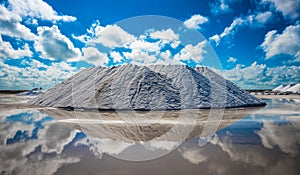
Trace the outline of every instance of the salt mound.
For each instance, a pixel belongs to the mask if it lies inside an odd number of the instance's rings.
[[[298,84],[300,83],[296,84],[285,91],[287,92],[300,93],[300,84]]]
[[[273,91],[281,91],[285,86],[286,88],[286,85],[282,85],[284,84],[280,85],[272,90]]]
[[[253,96],[209,69],[205,67],[200,67],[194,68],[183,65],[158,65],[150,66],[125,65],[121,66],[108,68],[102,67],[95,67],[83,70],[72,77],[28,102],[35,105],[55,107],[87,109],[110,110],[162,110],[183,109],[243,107],[250,106],[261,106],[266,104],[263,101]]]
[[[16,95],[18,96],[35,96],[39,95],[43,93],[42,88],[35,88],[29,91],[23,92]]]

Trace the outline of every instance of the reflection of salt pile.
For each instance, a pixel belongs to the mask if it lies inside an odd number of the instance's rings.
[[[89,109],[109,110],[114,109],[126,109],[143,110],[158,109],[156,110],[171,109],[206,108],[252,106],[258,106],[266,104],[259,99],[251,95],[220,76],[209,69],[204,67],[194,68],[182,65],[174,65],[164,66],[160,65],[145,67],[147,66],[126,65],[122,66],[109,68],[99,67],[89,68],[78,73],[71,78],[56,86],[29,102],[35,105],[57,107],[67,107]]]
[[[71,111],[51,109],[40,109],[40,111],[54,117],[59,122],[70,124],[73,127],[82,131],[90,136],[97,138],[105,138],[127,142],[148,141],[152,140],[163,141],[169,141],[178,142],[198,136],[201,134],[209,116],[209,110],[184,110],[183,112],[174,110],[166,111],[159,111],[141,112],[137,113],[124,111],[120,112],[101,112],[101,113],[89,111],[88,112],[84,111]],[[225,110],[223,118],[219,121],[214,121],[210,124],[214,122],[219,124],[218,129],[223,128],[239,120],[246,115],[255,112],[261,108],[239,108],[237,109],[231,109]],[[132,121],[124,120],[124,116],[128,116]],[[157,115],[161,116],[161,118],[152,120]],[[220,109],[212,109],[216,111]],[[143,118],[143,120],[139,120],[139,118]],[[175,127],[178,129],[171,129]]]

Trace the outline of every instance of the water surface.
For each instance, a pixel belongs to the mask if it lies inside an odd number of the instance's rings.
[[[208,143],[202,146],[200,137],[207,120],[207,113],[202,111],[195,111],[188,113],[186,122],[174,130],[179,112],[170,112],[166,114],[154,113],[143,114],[141,120],[135,120],[128,114],[118,115],[110,112],[97,114],[82,112],[76,112],[51,109],[26,107],[21,105],[7,106],[13,101],[2,97],[0,115],[0,168],[1,174],[231,174],[300,174],[300,158],[299,154],[300,148],[300,100],[278,99],[265,99],[267,106],[263,108],[231,110],[226,110],[225,115],[218,128],[217,132],[209,139]],[[150,155],[157,158],[143,161],[127,161],[126,158],[140,160]],[[161,118],[157,118],[157,116],[165,115]],[[195,116],[195,120],[189,120]]]

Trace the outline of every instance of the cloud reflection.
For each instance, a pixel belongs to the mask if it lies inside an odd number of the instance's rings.
[[[277,146],[285,153],[287,153],[291,155],[292,156],[296,156],[299,154],[300,138],[300,119],[297,118],[299,117],[291,116],[285,116],[281,118],[286,121],[288,122],[284,123],[285,124],[273,122],[274,121],[264,120],[262,121],[263,125],[263,128],[259,131],[257,133],[260,137],[263,145],[267,148],[271,149]]]
[[[53,174],[61,167],[66,164],[74,163],[80,161],[80,155],[71,156],[61,153],[65,146],[71,142],[75,136],[76,131],[72,128],[68,127],[64,125],[51,122],[48,116],[36,110],[24,110],[20,111],[9,111],[7,117],[1,117],[0,130],[1,128],[0,136],[1,140],[0,147],[1,154],[0,155],[0,167],[1,173],[8,174],[22,174],[26,171],[26,174],[33,174],[38,175]],[[43,128],[40,124],[46,125]],[[37,138],[34,137],[36,131]],[[56,154],[47,154],[53,152]]]

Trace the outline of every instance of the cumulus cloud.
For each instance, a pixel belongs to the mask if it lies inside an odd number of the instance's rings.
[[[219,45],[220,41],[225,38],[229,39],[233,37],[238,31],[240,27],[245,26],[249,26],[253,28],[259,27],[263,27],[271,18],[272,14],[271,12],[264,12],[260,13],[249,15],[245,17],[241,17],[234,19],[230,26],[226,27],[222,33],[221,34],[217,34],[209,38],[210,41],[215,41],[213,42],[217,44],[215,45]]]
[[[28,136],[32,136],[34,127],[33,125],[24,125],[23,123],[19,122],[13,123],[9,123],[5,122],[7,116],[22,114],[26,114],[26,112],[36,113],[37,112],[26,111],[28,110],[13,112],[15,111],[9,111],[5,110],[4,113],[2,110],[1,113],[1,122],[0,127],[1,131],[0,136],[0,148],[1,146],[6,144],[8,139],[12,139],[17,133],[19,131],[25,132],[27,129]],[[45,117],[44,115],[43,117]]]
[[[83,145],[88,146],[90,151],[98,158],[101,159],[103,153],[106,153],[110,155],[117,155],[121,153],[126,149],[131,146],[135,144],[134,143],[119,141],[121,140],[115,140],[108,138],[98,138],[87,136],[87,138],[81,140],[76,142],[75,145]]]
[[[271,17],[272,16],[272,12],[268,11],[266,12],[260,13],[255,16],[254,17],[256,21],[262,24],[266,23]]]
[[[246,144],[240,137],[240,133],[236,130],[231,128],[232,129],[226,131],[226,134],[216,134],[210,142],[203,147],[200,147],[193,142],[184,143],[178,150],[182,157],[190,163],[197,165],[196,167],[201,167],[205,169],[206,174],[218,174],[222,175],[227,174],[242,174],[246,172],[249,174],[283,174],[288,171],[291,174],[297,174],[298,170],[298,164],[294,158],[282,152],[278,151],[278,149],[269,149],[258,143],[256,139],[248,139]],[[283,136],[287,144],[296,142],[290,140],[298,140],[294,136],[297,134],[292,134],[292,136],[280,134],[279,137]],[[256,133],[246,133],[256,138]],[[276,132],[280,132],[281,127],[278,127]],[[297,143],[294,148],[298,148]],[[278,137],[274,137],[275,140]]]
[[[144,40],[136,40],[131,43],[127,46],[132,50],[129,52],[122,52],[125,58],[135,64],[139,63],[148,64],[154,64],[152,63],[161,64],[182,64],[182,61],[194,61],[195,63],[199,63],[204,59],[204,55],[206,52],[205,46],[206,48],[207,41],[203,41],[196,44],[197,45],[188,44],[174,55],[171,54],[170,50],[161,51],[161,49],[165,46],[166,42],[161,40],[153,43],[154,42],[148,42]],[[174,41],[174,40],[167,43],[171,45],[171,48]]]
[[[174,34],[176,33],[171,29],[169,27],[169,29],[158,31],[149,32],[151,33],[149,34],[151,38],[158,39],[162,39],[171,41],[175,40],[179,40],[179,36],[178,34]]]
[[[46,127],[42,130],[43,131],[38,133],[38,138],[41,138],[41,151],[44,153],[50,153],[54,152],[57,154],[61,154],[65,146],[72,141],[75,137],[78,131],[61,123],[51,123],[44,126]]]
[[[83,57],[82,55],[81,60],[82,60],[95,65],[97,66],[101,66],[106,65],[109,61],[109,59],[106,53],[104,53],[100,52],[97,48],[91,47],[84,47],[86,48],[82,48]]]
[[[233,63],[237,62],[237,59],[233,57],[229,57],[227,61],[228,62]]]
[[[110,25],[104,26],[106,27],[101,26],[99,21],[97,21],[93,24],[92,24],[91,28],[87,30],[87,34],[86,34],[79,36],[73,36],[74,38],[79,40],[85,43],[93,45],[98,44],[100,44],[106,47],[111,48],[120,47],[125,45],[134,40],[134,36],[130,34],[125,31],[120,27],[117,25]]]
[[[130,52],[123,52],[123,54],[125,57],[127,59],[133,61],[131,62],[135,64],[138,63],[149,64],[154,62],[156,60],[156,56],[155,55],[151,55],[147,52],[142,50],[135,49]]]
[[[199,147],[194,145],[186,145],[188,146],[183,146],[178,149],[178,151],[182,156],[183,158],[187,160],[191,163],[197,165],[204,162],[208,160],[207,154],[206,156],[202,151],[204,150]]]
[[[15,49],[14,49],[10,43],[2,40],[1,34],[0,36],[0,58],[15,58],[30,57],[32,55],[32,51],[30,49],[28,44],[26,42],[21,48]]]
[[[135,40],[129,43],[127,47],[133,50],[134,51],[153,52],[159,52],[161,48],[160,42],[159,41],[155,42],[148,42],[143,39],[138,39],[136,40]]]
[[[32,24],[37,25],[39,20],[45,20],[53,22],[62,21],[70,22],[76,20],[76,18],[71,16],[60,15],[49,5],[45,2],[41,0],[9,0],[4,4],[0,4],[0,58],[16,58],[29,57],[33,55],[32,51],[31,51],[29,46],[28,41],[34,41],[34,45],[35,51],[39,52],[43,58],[54,60],[54,59],[58,59],[71,61],[81,55],[80,50],[74,47],[73,43],[65,36],[61,34],[57,26],[49,27],[37,27],[38,35],[31,32],[31,29],[25,25]],[[21,41],[25,42],[24,46],[19,46],[19,48],[14,47],[8,41],[3,41],[2,36],[6,35],[16,40],[22,39]]]
[[[230,36],[236,35],[235,34],[237,31],[239,26],[241,26],[244,22],[244,20],[240,18],[238,18],[234,20],[229,27],[226,27],[222,33],[218,35],[218,34],[215,35],[209,38],[210,41],[214,41],[216,44],[217,45],[221,42],[219,41],[225,37]]]
[[[120,27],[116,25],[109,25],[96,32],[96,37],[91,39],[89,42],[89,43],[94,44],[101,44],[109,48],[113,48],[116,47],[121,46],[129,42],[135,38],[133,36],[129,34]]]
[[[176,60],[185,61],[192,60],[197,63],[200,63],[203,59],[206,52],[205,47],[207,45],[207,41],[205,40],[201,42],[200,42],[194,46],[190,44],[186,45],[179,53],[174,56],[175,61]]]
[[[190,29],[200,29],[200,25],[204,24],[204,23],[208,22],[208,18],[200,15],[201,14],[198,14],[194,15],[189,19],[185,21],[184,22],[185,27],[189,28]]]
[[[8,3],[10,8],[13,13],[17,14],[22,17],[39,18],[37,19],[52,21],[56,22],[57,21],[63,21],[68,22],[75,21],[76,17],[65,15],[58,15],[56,11],[48,4],[42,0],[8,0]]]
[[[56,25],[51,26],[53,27],[48,27],[46,26],[37,28],[38,34],[38,36],[34,44],[35,50],[41,54],[41,57],[48,59],[55,60],[76,61],[80,57],[81,53],[79,49],[74,47],[73,43],[71,42],[69,38],[62,34],[61,33],[59,29]]]
[[[58,83],[68,78],[76,73],[78,69],[73,67],[69,64],[64,62],[52,63],[48,66],[36,60],[23,61],[23,67],[12,66],[7,64],[0,60],[0,66],[2,74],[0,76],[1,80],[0,89],[31,89],[35,87],[42,87],[45,89],[49,88]]]
[[[272,57],[278,55],[284,54],[292,56],[294,58],[293,62],[294,61],[300,62],[300,44],[299,46],[300,40],[300,24],[296,24],[298,25],[292,25],[288,26],[280,35],[276,30],[269,31],[265,36],[264,42],[261,45],[266,54],[267,59]]]
[[[48,66],[41,62],[37,60],[31,59],[30,61],[26,59],[23,59],[21,63],[22,66],[28,66],[36,68],[47,68]]]
[[[121,62],[121,61],[123,58],[119,52],[113,51],[111,53],[110,51],[110,56],[113,60],[114,64],[115,63]]]
[[[274,88],[274,86],[282,84],[292,83],[295,82],[299,82],[300,80],[299,73],[300,75],[300,66],[286,66],[268,67],[264,64],[258,64],[255,61],[252,65],[248,66],[244,66],[239,64],[234,68],[229,70],[225,70],[222,72],[224,76],[228,79],[232,81],[240,86],[245,89],[254,89],[258,87],[264,88],[266,89],[270,89]],[[218,72],[218,70],[214,71]]]
[[[180,60],[173,59],[173,58],[170,51],[169,50],[165,50],[167,51],[162,52],[161,51],[159,57],[161,58],[157,60],[156,63],[156,64],[161,65],[175,65],[182,64],[184,63],[180,62]]]
[[[41,0],[8,0],[7,7],[1,3],[0,8],[0,34],[24,39],[27,40],[33,40],[37,37],[31,32],[32,31],[21,22],[23,22],[26,24],[32,24],[37,25],[37,19],[50,21],[54,22],[59,21],[64,21],[68,22],[77,20],[74,16],[58,15],[56,11],[49,5],[45,2]]]
[[[256,133],[260,136],[263,145],[267,148],[271,149],[275,146],[278,146],[282,151],[291,155],[292,156],[297,156],[299,153],[300,137],[300,133],[294,131],[299,131],[300,129],[300,120],[295,120],[294,117],[283,117],[291,123],[287,125],[279,125],[274,122],[268,120],[264,120],[262,121],[263,125],[263,128]]]
[[[211,13],[215,15],[227,13],[232,11],[232,10],[229,6],[225,0],[217,0],[217,1],[209,3],[209,4],[211,8]]]
[[[290,18],[295,19],[299,17],[300,11],[300,0],[263,0],[263,2],[269,2],[273,4],[276,10],[282,12],[282,13],[286,18]]]
[[[265,150],[258,146],[254,145],[250,147],[242,144],[233,144],[229,141],[225,141],[220,139],[220,137],[216,135],[211,142],[213,144],[218,146],[222,149],[223,153],[227,154],[230,158],[231,161],[240,162],[241,162],[245,165],[253,165],[257,167],[265,167],[273,165],[271,159],[270,160],[271,157],[269,152],[265,152]]]
[[[147,150],[151,150],[152,151],[160,149],[160,150],[164,150],[169,151],[173,150],[178,146],[180,145],[180,142],[172,141],[165,140],[160,138],[155,138],[157,139],[150,140],[146,142],[142,143],[142,144]]]
[[[161,46],[162,48],[165,44],[169,44],[170,42],[171,47],[176,48],[180,43],[179,39],[179,35],[174,32],[173,30],[169,28],[169,29],[158,31],[154,31],[149,34],[150,37],[154,39],[159,39],[162,44],[162,46]]]
[[[74,156],[70,156],[63,153],[61,151],[64,147],[72,141],[69,133],[76,132],[76,130],[61,124],[59,128],[57,124],[51,123],[47,128],[38,128],[36,124],[38,122],[43,122],[40,120],[48,116],[35,110],[22,110],[20,111],[6,111],[5,116],[2,120],[4,120],[0,125],[1,131],[0,136],[1,140],[0,149],[2,151],[0,158],[1,163],[0,166],[1,171],[10,174],[21,174],[25,172],[29,174],[43,175],[46,174],[54,174],[58,169],[64,165],[79,162],[81,155]],[[33,133],[37,132],[38,138],[31,138],[27,140],[21,138],[21,140],[7,145],[7,139],[15,138],[17,132],[26,133],[29,137],[33,137]],[[5,120],[11,116],[19,116],[17,121],[4,122]],[[52,154],[47,154],[49,151],[42,150],[45,148],[51,148]],[[39,147],[43,147],[41,152],[39,151]],[[6,140],[2,141],[3,137]],[[22,122],[23,119],[26,123]]]
[[[14,37],[21,38],[27,40],[33,40],[35,39],[35,35],[31,32],[31,30],[22,24],[21,23],[22,19],[19,15],[12,12],[7,9],[4,5],[0,5],[0,34],[9,36]]]
[[[137,61],[141,61],[145,58],[145,63],[154,63],[152,62],[156,60],[156,56],[158,58],[162,48],[164,48],[167,44],[171,46],[172,48],[176,48],[180,44],[179,35],[175,33],[172,29],[166,29],[164,30],[151,31],[145,35],[142,35],[136,38],[124,47],[131,49],[131,52],[124,52],[123,54],[129,59],[135,60]],[[148,38],[155,39],[158,41],[151,42],[147,41]],[[140,58],[139,56],[140,53]]]
[[[85,48],[93,47],[98,48],[98,50],[107,54],[109,60],[110,58],[115,63],[123,62],[135,64],[152,64],[156,63],[163,64],[168,64],[174,62],[177,64],[184,61],[193,61],[197,63],[201,62],[203,58],[203,54],[205,53],[205,48],[206,42],[201,42],[195,45],[187,44],[183,49],[179,50],[178,47],[181,43],[179,35],[172,28],[168,28],[159,30],[151,29],[146,30],[144,34],[137,36],[132,35],[125,31],[120,27],[116,25],[101,26],[99,21],[97,21],[88,29],[86,34],[79,36],[73,36],[73,38],[77,39],[86,44]],[[94,49],[95,54],[91,55],[86,49],[83,49],[84,60],[88,60],[87,57],[99,57],[100,53]],[[106,58],[103,54],[101,54],[105,61],[102,63],[107,63]],[[103,48],[104,45],[107,48]],[[171,52],[172,49],[175,52]],[[107,50],[108,48],[112,50]]]

